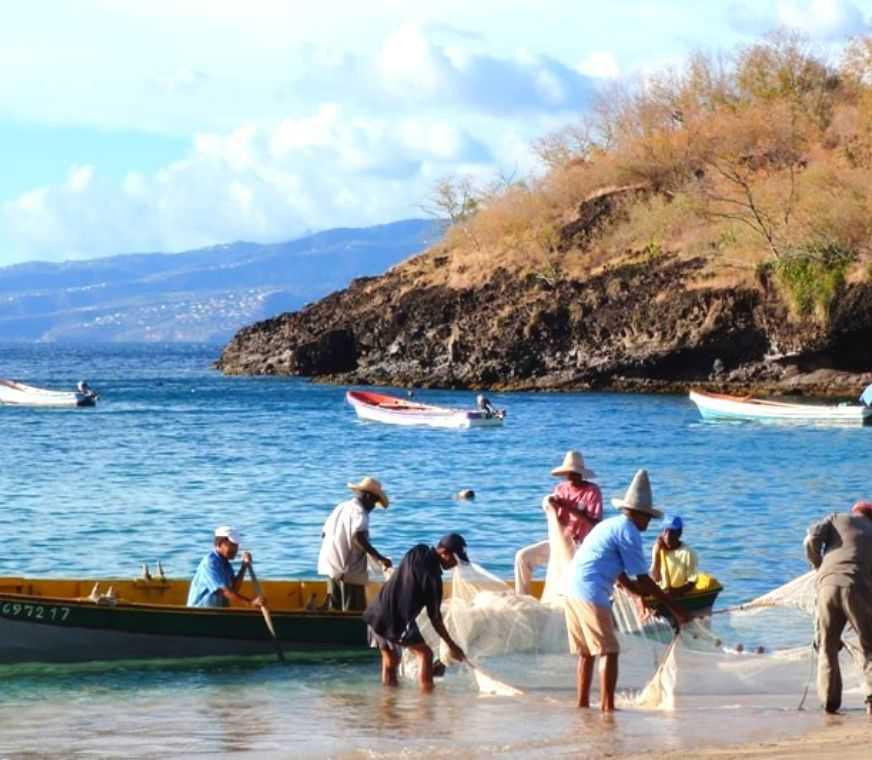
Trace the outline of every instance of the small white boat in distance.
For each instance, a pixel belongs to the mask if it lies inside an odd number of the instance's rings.
[[[696,391],[690,391],[689,398],[697,407],[704,420],[738,420],[789,421],[846,425],[850,424],[863,425],[867,420],[872,422],[872,408],[858,404],[824,405],[789,403],[755,399],[749,396],[740,397]]]
[[[95,406],[97,395],[89,389],[83,391],[56,391],[44,389],[9,380],[0,379],[0,404],[23,406],[54,407],[68,407]]]
[[[462,410],[423,404],[378,393],[362,391],[348,391],[345,398],[361,419],[407,426],[428,426],[444,428],[462,428],[501,425],[506,413],[499,409],[494,415],[478,410]]]

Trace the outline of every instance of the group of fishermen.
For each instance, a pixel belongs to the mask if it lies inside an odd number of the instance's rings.
[[[569,451],[551,474],[562,479],[541,505],[558,522],[560,539],[571,558],[561,583],[570,649],[577,657],[576,682],[578,707],[589,707],[595,657],[600,657],[600,707],[606,713],[614,710],[620,648],[611,609],[611,596],[616,585],[639,597],[647,597],[668,610],[677,629],[689,619],[675,600],[694,588],[698,571],[696,553],[682,541],[683,522],[680,516],[668,517],[654,544],[650,564],[644,557],[641,535],[653,520],[665,517],[655,506],[647,470],[638,470],[623,497],[611,499],[620,514],[603,520],[602,494],[579,451]],[[436,633],[445,641],[453,659],[462,662],[467,656],[451,636],[442,619],[442,572],[469,562],[466,539],[458,533],[448,533],[433,546],[418,544],[406,553],[398,568],[370,542],[369,518],[376,505],[386,509],[390,499],[378,479],[367,477],[347,484],[354,495],[334,508],[323,527],[317,572],[327,577],[327,609],[361,612],[368,625],[371,644],[382,652],[382,683],[396,686],[401,653],[406,648],[417,656],[420,688],[429,692],[441,665],[419,631],[415,618],[425,609]],[[816,646],[818,650],[818,694],[827,712],[839,711],[842,687],[838,658],[844,630],[849,622],[858,635],[866,690],[866,708],[872,715],[872,502],[858,501],[849,514],[833,514],[810,528],[805,543],[807,558],[817,570]],[[240,534],[224,525],[215,531],[214,548],[201,562],[190,585],[188,606],[225,606],[232,602],[262,606],[262,597],[247,598],[238,592],[252,555],[243,551],[241,569],[235,574],[230,563],[239,552]],[[553,544],[547,540],[522,548],[515,557],[515,585],[518,594],[529,594],[534,567],[548,563]],[[366,605],[369,560],[382,568],[387,579],[374,600]]]

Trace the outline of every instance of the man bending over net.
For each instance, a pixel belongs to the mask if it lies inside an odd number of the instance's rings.
[[[403,647],[413,651],[417,657],[420,687],[425,692],[433,690],[434,654],[424,639],[416,623],[419,613],[426,608],[433,629],[445,641],[453,658],[461,663],[466,658],[463,650],[454,642],[443,622],[441,608],[443,593],[442,571],[456,566],[459,560],[468,564],[465,539],[458,533],[450,533],[442,537],[435,548],[420,544],[412,548],[403,558],[399,566],[380,590],[378,597],[366,608],[362,618],[369,624],[372,643],[380,649],[382,657],[382,683],[391,686],[397,685],[397,674]]]
[[[571,652],[578,655],[577,674],[577,703],[579,707],[589,707],[594,661],[597,655],[604,657],[604,665],[601,669],[601,709],[605,712],[613,711],[618,672],[619,646],[609,600],[615,582],[635,595],[651,595],[670,611],[677,625],[686,622],[687,617],[647,574],[648,568],[642,549],[641,532],[646,530],[651,518],[662,518],[662,512],[654,508],[651,488],[646,470],[638,470],[623,499],[612,499],[613,504],[624,514],[602,521],[590,532],[574,556],[568,574],[566,609],[566,620]]]
[[[849,621],[859,637],[866,696],[866,711],[872,716],[872,502],[859,501],[852,507],[851,514],[835,513],[810,528],[804,544],[807,557],[817,571],[817,591],[816,612],[817,620],[816,643],[818,650],[818,670],[817,685],[819,698],[827,713],[837,713],[841,705],[842,687],[839,657],[844,629]]]

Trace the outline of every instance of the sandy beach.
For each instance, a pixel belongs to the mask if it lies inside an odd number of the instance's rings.
[[[684,752],[685,757],[700,758],[710,758],[714,760],[755,760],[759,758],[769,760],[804,758],[813,758],[817,760],[859,760],[871,757],[870,740],[872,736],[872,722],[861,712],[830,717],[820,714],[813,716],[814,727],[807,733],[795,737],[771,741],[761,741],[729,746],[705,747]],[[674,752],[656,752],[637,756],[648,758],[661,758],[674,757]]]

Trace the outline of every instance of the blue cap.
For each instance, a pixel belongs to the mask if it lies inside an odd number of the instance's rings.
[[[677,515],[666,515],[662,524],[662,530],[679,532],[683,530],[683,521],[681,517]]]

